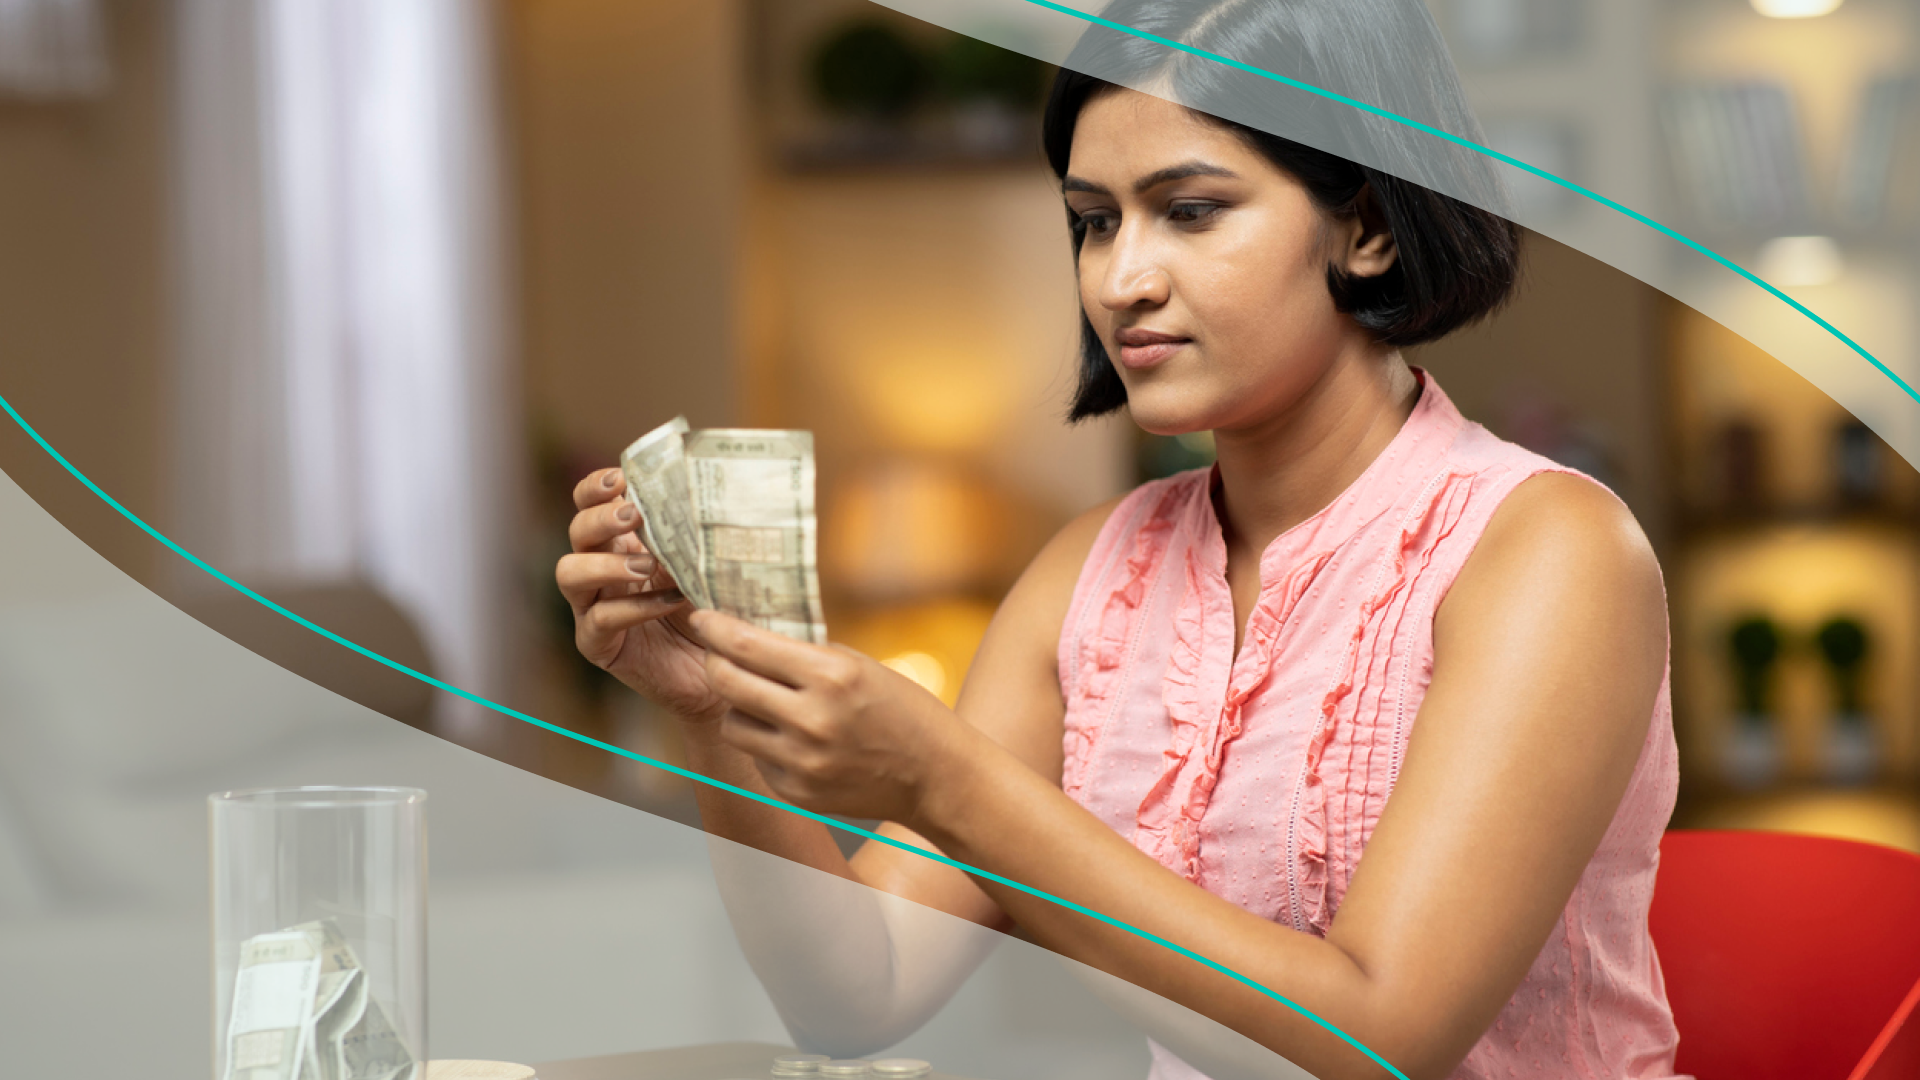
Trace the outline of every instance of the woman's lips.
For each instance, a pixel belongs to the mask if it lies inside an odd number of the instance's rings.
[[[1155,332],[1129,329],[1120,331],[1115,335],[1121,364],[1131,369],[1141,369],[1157,365],[1189,342],[1189,338]]]
[[[1131,369],[1140,369],[1153,366],[1163,361],[1181,346],[1185,342],[1168,342],[1142,346],[1121,346],[1120,351],[1121,364]]]

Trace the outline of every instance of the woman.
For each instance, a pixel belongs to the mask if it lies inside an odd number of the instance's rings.
[[[1028,566],[991,623],[955,709],[851,649],[794,643],[714,612],[690,612],[637,540],[617,469],[584,480],[559,583],[575,608],[583,654],[681,717],[693,768],[811,810],[886,820],[884,833],[1095,910],[1209,958],[1308,1008],[1410,1077],[1671,1076],[1675,1035],[1645,923],[1655,861],[1678,781],[1667,696],[1665,601],[1657,563],[1631,514],[1603,487],[1469,424],[1399,348],[1438,337],[1501,304],[1515,278],[1517,229],[1489,212],[1339,156],[1219,119],[1248,101],[1243,76],[1122,34],[1092,34],[1055,82],[1044,137],[1073,225],[1086,346],[1074,419],[1120,408],[1153,434],[1213,431],[1218,464],[1148,484],[1069,523]],[[909,852],[870,842],[848,860],[821,824],[716,791],[699,793],[708,831],[990,926],[1007,928],[1217,1020],[1320,1077],[1383,1075],[1378,1065],[1301,1012],[1141,937]],[[1472,131],[1433,27],[1417,0],[1304,4],[1135,2],[1110,7],[1106,18],[1323,86],[1344,86],[1426,53],[1409,78],[1364,86],[1353,97]],[[1360,128],[1313,137],[1380,161],[1397,152]],[[1157,1046],[1156,1077],[1201,1075]],[[1456,160],[1414,164],[1457,180],[1471,171]]]

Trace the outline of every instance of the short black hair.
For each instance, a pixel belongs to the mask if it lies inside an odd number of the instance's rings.
[[[1444,171],[1452,187],[1490,193],[1480,200],[1503,205],[1499,180],[1477,152],[1438,153],[1352,107],[1314,97],[1211,60],[1096,24],[1085,34],[1055,78],[1043,116],[1042,143],[1054,174],[1064,180],[1077,119],[1088,100],[1124,85],[1172,87],[1172,97],[1234,133],[1305,187],[1316,206],[1338,219],[1354,215],[1362,190],[1369,188],[1397,247],[1396,260],[1385,274],[1361,278],[1329,264],[1326,280],[1334,305],[1385,344],[1407,346],[1432,341],[1492,313],[1509,298],[1519,271],[1521,230],[1494,212],[1339,154],[1275,134],[1263,127],[1310,131],[1318,144],[1368,149],[1373,160],[1412,161]],[[1443,44],[1421,0],[1115,0],[1101,18],[1359,100],[1483,143]],[[1127,404],[1126,391],[1096,331],[1082,309],[1080,372],[1068,422],[1106,415]],[[1262,121],[1261,127],[1227,118],[1204,106],[1215,104]],[[1075,227],[1071,242],[1077,262],[1085,232]],[[1283,111],[1279,115],[1245,106],[1250,99]],[[1383,80],[1382,69],[1414,73]]]

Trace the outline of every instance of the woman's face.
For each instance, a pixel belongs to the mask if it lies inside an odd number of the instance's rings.
[[[1334,308],[1325,279],[1330,262],[1362,275],[1383,273],[1393,261],[1392,238],[1382,230],[1368,231],[1359,216],[1342,222],[1315,207],[1303,186],[1230,131],[1164,99],[1126,89],[1098,94],[1083,107],[1073,137],[1063,195],[1086,229],[1078,264],[1082,306],[1128,391],[1130,414],[1143,429],[1160,435],[1252,427],[1285,411],[1345,353],[1372,348],[1368,333]]]

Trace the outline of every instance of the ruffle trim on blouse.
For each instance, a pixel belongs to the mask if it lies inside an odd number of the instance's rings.
[[[1070,720],[1064,735],[1062,791],[1081,802],[1093,751],[1123,665],[1137,613],[1151,585],[1155,569],[1169,543],[1179,510],[1195,482],[1207,482],[1209,472],[1166,482],[1151,512],[1133,535],[1129,553],[1122,567],[1120,584],[1109,593],[1090,634],[1080,648],[1078,700],[1086,707],[1069,711]]]
[[[1200,583],[1193,558],[1185,560],[1184,592],[1175,612],[1175,635],[1163,680],[1163,701],[1171,726],[1169,746],[1163,751],[1161,770],[1136,811],[1136,829],[1131,842],[1164,865],[1192,881],[1198,877],[1198,825],[1207,803],[1204,795],[1196,798],[1195,781],[1188,771],[1194,752],[1204,741],[1209,746],[1204,758],[1218,759],[1217,745],[1222,736],[1217,723],[1209,726],[1205,701],[1212,697],[1202,687],[1201,658],[1209,652],[1205,638],[1211,608],[1219,602]],[[1212,775],[1203,775],[1199,783],[1210,791]]]
[[[1295,566],[1284,580],[1265,590],[1250,615],[1240,654],[1253,654],[1253,660],[1237,664],[1232,686],[1203,666],[1203,657],[1232,655],[1231,640],[1209,641],[1208,629],[1223,626],[1232,631],[1231,596],[1221,582],[1211,589],[1202,583],[1209,570],[1200,565],[1198,551],[1190,551],[1186,567],[1185,595],[1175,614],[1175,636],[1163,682],[1163,700],[1172,728],[1171,746],[1163,753],[1161,774],[1140,802],[1133,842],[1166,867],[1197,883],[1200,873],[1200,828],[1230,745],[1244,733],[1241,706],[1267,677],[1277,631],[1334,553],[1324,551]],[[1228,609],[1223,615],[1214,609],[1224,604]]]
[[[1330,926],[1334,908],[1328,852],[1329,791],[1346,791],[1346,762],[1325,758],[1337,731],[1336,716],[1340,703],[1356,691],[1363,675],[1359,661],[1367,626],[1376,614],[1409,588],[1430,558],[1410,573],[1408,556],[1436,526],[1444,538],[1464,516],[1474,474],[1450,471],[1435,484],[1430,495],[1417,500],[1403,516],[1382,582],[1357,609],[1338,680],[1322,699],[1319,723],[1307,746],[1299,797],[1298,834],[1295,861],[1301,911],[1308,928],[1323,935]],[[1366,807],[1362,831],[1368,832],[1382,809],[1378,805]]]

